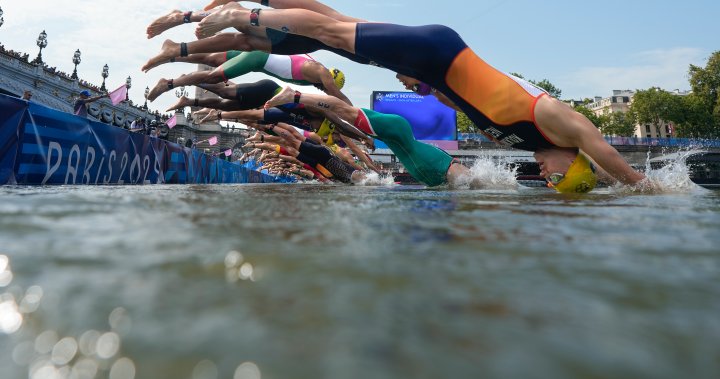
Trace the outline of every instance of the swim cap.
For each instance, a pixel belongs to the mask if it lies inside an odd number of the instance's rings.
[[[431,92],[432,87],[429,85],[423,82],[419,82],[419,83],[414,85],[413,87],[413,91],[418,94],[422,96],[426,96],[430,94]]]
[[[326,118],[325,118],[318,129],[316,133],[318,136],[323,137],[330,135],[334,131],[335,127],[335,125]]]
[[[569,167],[564,177],[559,183],[552,185],[552,187],[561,193],[586,193],[591,191],[596,185],[597,181],[597,177],[595,173],[595,169],[593,165],[585,155],[579,152],[575,159]]]
[[[90,93],[88,90],[84,90],[80,92],[80,95],[83,95],[87,97],[90,97],[91,94]]]
[[[329,70],[333,77],[335,84],[338,88],[338,89],[342,89],[345,83],[345,76],[343,72],[338,69],[334,68],[330,68]]]

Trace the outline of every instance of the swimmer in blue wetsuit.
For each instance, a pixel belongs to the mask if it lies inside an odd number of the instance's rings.
[[[249,24],[276,29],[317,39],[330,46],[341,49],[369,60],[373,63],[409,77],[415,78],[444,95],[466,113],[479,128],[507,146],[533,151],[543,174],[556,188],[566,192],[587,192],[594,186],[596,178],[584,154],[591,158],[612,178],[626,184],[637,184],[645,179],[644,175],[632,169],[614,148],[607,143],[597,129],[588,119],[529,83],[497,70],[485,62],[470,49],[455,31],[443,25],[409,26],[381,23],[351,22],[340,21],[320,14],[302,9],[279,10],[275,9],[250,10],[235,6],[215,12],[204,19],[195,31],[198,37],[207,37],[228,26]],[[587,168],[579,171],[569,169],[574,162]]]

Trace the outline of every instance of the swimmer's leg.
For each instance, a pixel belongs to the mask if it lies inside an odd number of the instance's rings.
[[[252,24],[258,26],[263,26],[289,33],[298,34],[319,40],[329,46],[355,53],[355,36],[356,22],[339,21],[333,18],[314,12],[302,9],[266,9],[259,13],[256,9],[252,14],[251,11],[241,7],[229,8],[214,13],[204,19],[198,26],[196,30],[196,37],[201,38],[208,37],[228,27],[239,25],[246,25],[251,23],[251,14],[253,15]]]

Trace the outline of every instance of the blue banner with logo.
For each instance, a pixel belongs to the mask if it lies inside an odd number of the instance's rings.
[[[207,154],[156,138],[90,120],[11,97],[0,95],[0,184],[85,184],[90,185],[113,184],[210,183],[267,183],[283,181],[273,176],[258,172]]]

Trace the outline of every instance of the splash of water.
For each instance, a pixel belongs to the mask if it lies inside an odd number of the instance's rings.
[[[517,167],[513,165],[505,158],[496,159],[490,156],[479,155],[467,174],[459,178],[452,186],[459,188],[504,190],[502,189],[515,189],[519,186],[516,179],[517,173]]]
[[[649,153],[646,161],[645,170],[646,179],[633,186],[621,185],[617,185],[613,187],[616,192],[636,192],[645,193],[668,194],[692,193],[704,190],[691,180],[689,175],[690,169],[685,160],[690,156],[701,151],[693,148],[679,151],[675,154],[659,168],[653,168],[650,163]]]
[[[367,172],[364,176],[359,182],[354,184],[361,186],[379,186],[390,187],[395,185],[394,179],[392,175],[388,174],[379,174],[375,172]]]

